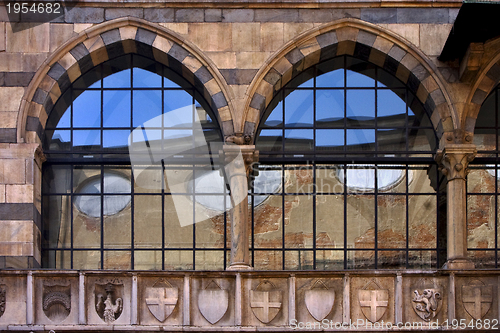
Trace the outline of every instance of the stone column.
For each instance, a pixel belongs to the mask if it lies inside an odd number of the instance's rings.
[[[467,247],[466,184],[466,176],[468,172],[468,165],[474,158],[477,152],[475,146],[471,144],[447,144],[444,149],[440,150],[436,156],[436,160],[440,165],[440,169],[447,178],[447,261],[443,268],[452,269],[473,269],[475,264],[467,258]]]
[[[257,161],[258,155],[254,145],[235,145],[225,144],[223,149],[225,170],[231,192],[231,199],[233,206],[231,213],[231,256],[229,270],[251,269],[249,251],[248,191],[248,179],[253,163]]]
[[[1,232],[0,239],[0,268],[40,268],[41,259],[41,166],[45,158],[38,144],[0,144],[0,228]]]

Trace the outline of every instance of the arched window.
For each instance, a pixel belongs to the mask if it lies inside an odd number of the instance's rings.
[[[500,131],[499,121],[499,86],[497,86],[486,99],[480,109],[476,122],[474,137],[474,142],[477,146],[478,154],[469,166],[470,171],[467,177],[467,233],[468,257],[475,262],[476,268],[499,268],[498,256],[500,231],[499,224],[499,179],[500,175],[499,164],[499,144],[498,139]]]
[[[222,142],[220,130],[208,103],[196,88],[198,82],[190,82],[173,70],[147,58],[137,55],[125,55],[102,64],[86,73],[71,85],[54,106],[47,122],[44,140],[44,151],[48,158],[43,169],[43,267],[63,269],[224,269],[226,265],[227,242],[225,203],[226,197],[224,185],[202,194],[200,189],[193,190],[199,182],[192,180],[207,172],[188,151],[193,147],[196,125],[201,129],[206,142]],[[161,154],[170,147],[179,147],[178,162],[164,163],[152,167],[146,164],[143,169],[131,167],[129,151],[146,144],[153,154]],[[209,206],[211,201],[219,202],[217,207]],[[166,184],[166,175],[174,175]],[[182,210],[184,225],[178,212]],[[213,209],[220,209],[219,213],[213,214]],[[140,131],[132,132],[139,127]]]
[[[439,235],[445,232],[442,224],[446,220],[440,207],[444,207],[443,180],[433,160],[436,144],[436,136],[428,115],[410,88],[382,69],[349,56],[342,56],[318,64],[302,72],[279,90],[261,118],[256,139],[256,146],[260,153],[260,174],[266,174],[269,184],[277,184],[281,186],[253,186],[252,193],[253,202],[260,202],[252,210],[252,252],[253,264],[256,269],[316,269],[321,270],[371,268],[436,268],[443,264],[445,243]]]

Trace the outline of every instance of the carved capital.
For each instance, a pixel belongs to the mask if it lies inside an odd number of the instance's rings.
[[[225,165],[229,165],[241,152],[243,163],[240,161],[235,161],[233,171],[236,173],[242,173],[244,169],[244,173],[247,178],[253,171],[253,165],[258,161],[259,157],[259,152],[256,150],[254,145],[237,145],[227,144],[223,146],[223,153]]]
[[[42,148],[40,147],[42,146],[38,146],[35,150],[34,155],[34,159],[37,165],[41,168],[41,166],[46,160],[47,159],[45,154],[44,153]]]
[[[440,171],[446,176],[448,181],[456,179],[465,179],[469,171],[468,164],[475,158],[477,151],[474,145],[451,144],[453,145],[448,145],[443,149],[438,151],[435,158],[440,167]]]

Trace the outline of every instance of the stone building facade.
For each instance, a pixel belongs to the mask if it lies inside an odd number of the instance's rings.
[[[285,331],[305,327],[314,331],[329,330],[396,330],[398,324],[412,330],[454,329],[466,322],[464,330],[499,329],[500,312],[498,156],[500,49],[496,31],[463,33],[471,13],[496,13],[498,5],[448,1],[228,1],[80,0],[61,4],[61,14],[37,23],[40,2],[29,3],[24,17],[22,3],[4,1],[0,6],[0,291],[0,326],[1,330],[41,331],[113,330],[126,331],[229,331],[248,330]],[[198,129],[215,148],[212,158],[225,165],[214,173],[198,170],[199,161],[176,150],[174,157],[182,156],[179,163],[160,163],[143,175],[157,187],[140,184],[126,148],[161,139],[171,147],[198,148],[188,144]],[[163,116],[156,139],[127,141],[128,134],[157,115]],[[166,124],[166,115],[194,103],[177,127]],[[182,190],[173,190],[177,179],[185,180]],[[185,212],[190,213],[187,227],[181,222]]]

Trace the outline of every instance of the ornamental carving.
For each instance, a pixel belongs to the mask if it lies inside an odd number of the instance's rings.
[[[479,280],[473,280],[467,284],[462,286],[462,303],[464,307],[467,312],[473,319],[478,320],[482,319],[489,311],[491,307],[493,300],[493,285],[487,285]]]
[[[171,315],[175,308],[177,304],[178,300],[178,288],[174,287],[166,280],[159,280],[151,287],[146,288],[145,292],[146,294],[146,298],[145,300],[149,310],[151,313],[158,321],[163,322]]]
[[[366,285],[362,290],[358,290],[358,298],[362,313],[370,322],[374,323],[378,321],[382,318],[386,311],[388,307],[389,301],[389,292],[387,289],[383,289],[373,280]]]
[[[282,304],[282,291],[277,289],[272,283],[268,281],[264,281],[258,285],[256,289],[250,291],[250,306],[256,318],[263,323],[266,324],[272,321],[278,314],[281,310]]]
[[[123,309],[123,300],[122,296],[123,292],[123,285],[121,284],[119,285],[111,283],[104,284],[95,284],[95,297],[96,311],[99,317],[107,323],[112,323],[118,319],[122,313]]]
[[[440,150],[436,155],[436,160],[440,166],[440,171],[447,177],[448,181],[456,179],[465,179],[469,171],[468,167],[469,163],[473,160],[477,152],[474,145],[449,145],[442,150]]]
[[[0,317],[2,317],[5,311],[6,307],[6,286],[4,285],[0,285]]]
[[[43,284],[43,312],[51,321],[56,322],[61,322],[68,317],[71,311],[71,283],[54,284],[50,284],[48,281]]]

